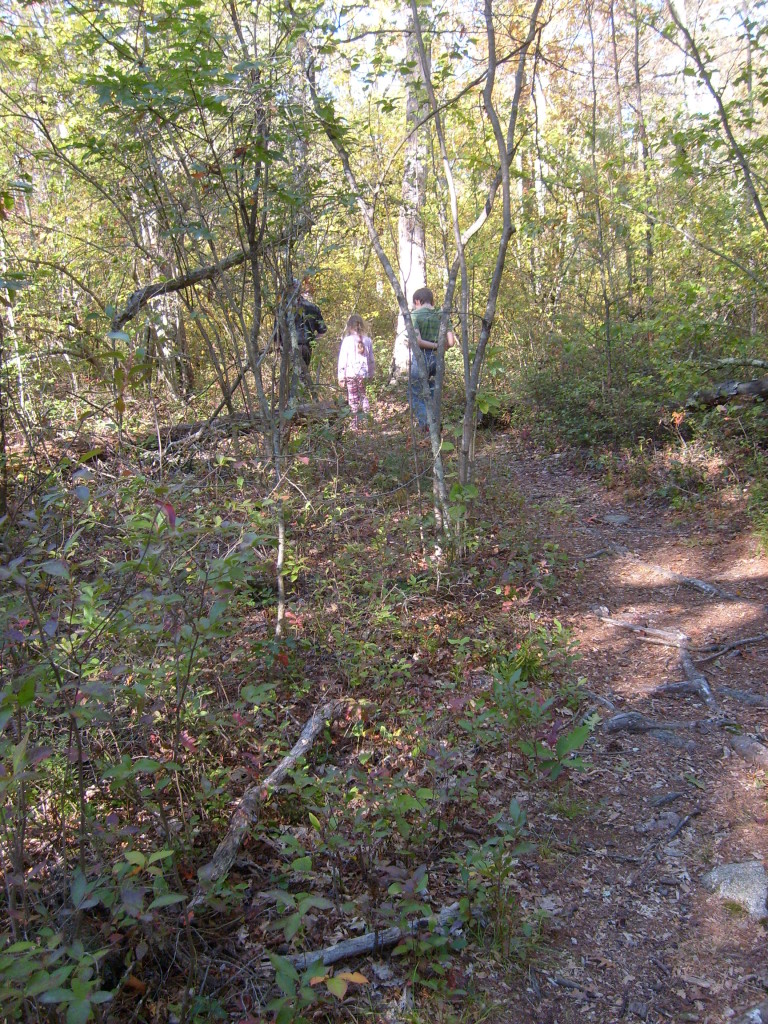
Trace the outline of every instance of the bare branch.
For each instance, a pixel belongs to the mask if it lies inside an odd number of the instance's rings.
[[[249,256],[248,251],[240,251],[206,267],[202,267],[180,276],[163,282],[159,282],[142,287],[131,294],[124,307],[113,319],[111,327],[113,331],[117,331],[136,316],[147,303],[158,296],[170,294],[183,290],[203,281],[212,279],[226,271],[243,263]]]

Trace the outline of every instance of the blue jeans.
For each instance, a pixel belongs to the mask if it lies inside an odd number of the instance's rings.
[[[409,401],[419,427],[424,428],[428,425],[427,420],[426,401],[429,400],[431,405],[434,396],[437,362],[436,353],[431,350],[422,350],[426,367],[426,380],[424,376],[424,370],[420,360],[412,355],[409,373]]]

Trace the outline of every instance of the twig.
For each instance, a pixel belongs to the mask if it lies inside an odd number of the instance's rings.
[[[695,662],[704,663],[716,659],[731,650],[738,649],[744,646],[768,640],[768,633],[764,633],[758,635],[737,640],[718,648],[714,652],[703,657],[697,657]]]
[[[702,809],[697,805],[690,813],[680,820],[677,825],[667,838],[667,842],[673,840],[691,820],[693,818],[698,816],[702,813]]]
[[[569,989],[581,991],[593,998],[598,998],[599,994],[595,988],[591,986],[582,984],[571,979],[566,978],[559,975],[544,975],[551,984]]]

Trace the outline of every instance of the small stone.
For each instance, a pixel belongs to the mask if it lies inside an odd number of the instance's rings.
[[[706,874],[702,879],[702,884],[711,891],[718,894],[722,899],[734,902],[743,907],[752,918],[763,919],[767,916],[766,903],[768,896],[768,878],[762,861],[753,860],[747,862],[721,865]]]

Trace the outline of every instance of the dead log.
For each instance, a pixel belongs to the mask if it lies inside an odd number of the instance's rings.
[[[303,970],[313,964],[321,962],[327,966],[339,961],[379,951],[394,945],[403,939],[416,936],[428,929],[444,929],[452,924],[459,916],[459,903],[454,903],[444,908],[433,917],[423,917],[403,927],[394,926],[384,930],[370,932],[323,949],[293,956],[289,958],[298,970]]]
[[[262,803],[272,789],[279,785],[301,756],[306,754],[325,727],[326,722],[333,722],[347,705],[345,701],[331,701],[316,709],[305,725],[299,738],[290,751],[279,763],[261,784],[249,787],[243,794],[234,812],[226,835],[217,848],[210,862],[201,867],[198,872],[200,886],[187,908],[191,909],[203,903],[206,887],[226,876],[234,862],[245,836],[257,819]]]
[[[727,381],[711,390],[701,389],[692,394],[685,404],[685,408],[694,408],[698,406],[711,407],[723,404],[735,398],[762,398],[768,395],[768,375],[763,377],[744,382],[736,381]]]
[[[768,748],[754,737],[741,734],[743,735],[732,735],[729,741],[730,745],[734,752],[748,762],[758,767],[764,768],[768,768]]]
[[[253,418],[245,412],[233,415],[161,428],[160,435],[165,443],[177,442],[185,440],[196,440],[209,430],[230,434],[235,430],[244,433],[263,430],[263,424],[259,418]],[[282,414],[285,422],[298,422],[322,419],[330,419],[340,414],[344,407],[326,402],[298,404],[293,410],[287,410]],[[134,443],[138,446],[148,450],[157,446],[157,435],[151,435]]]

